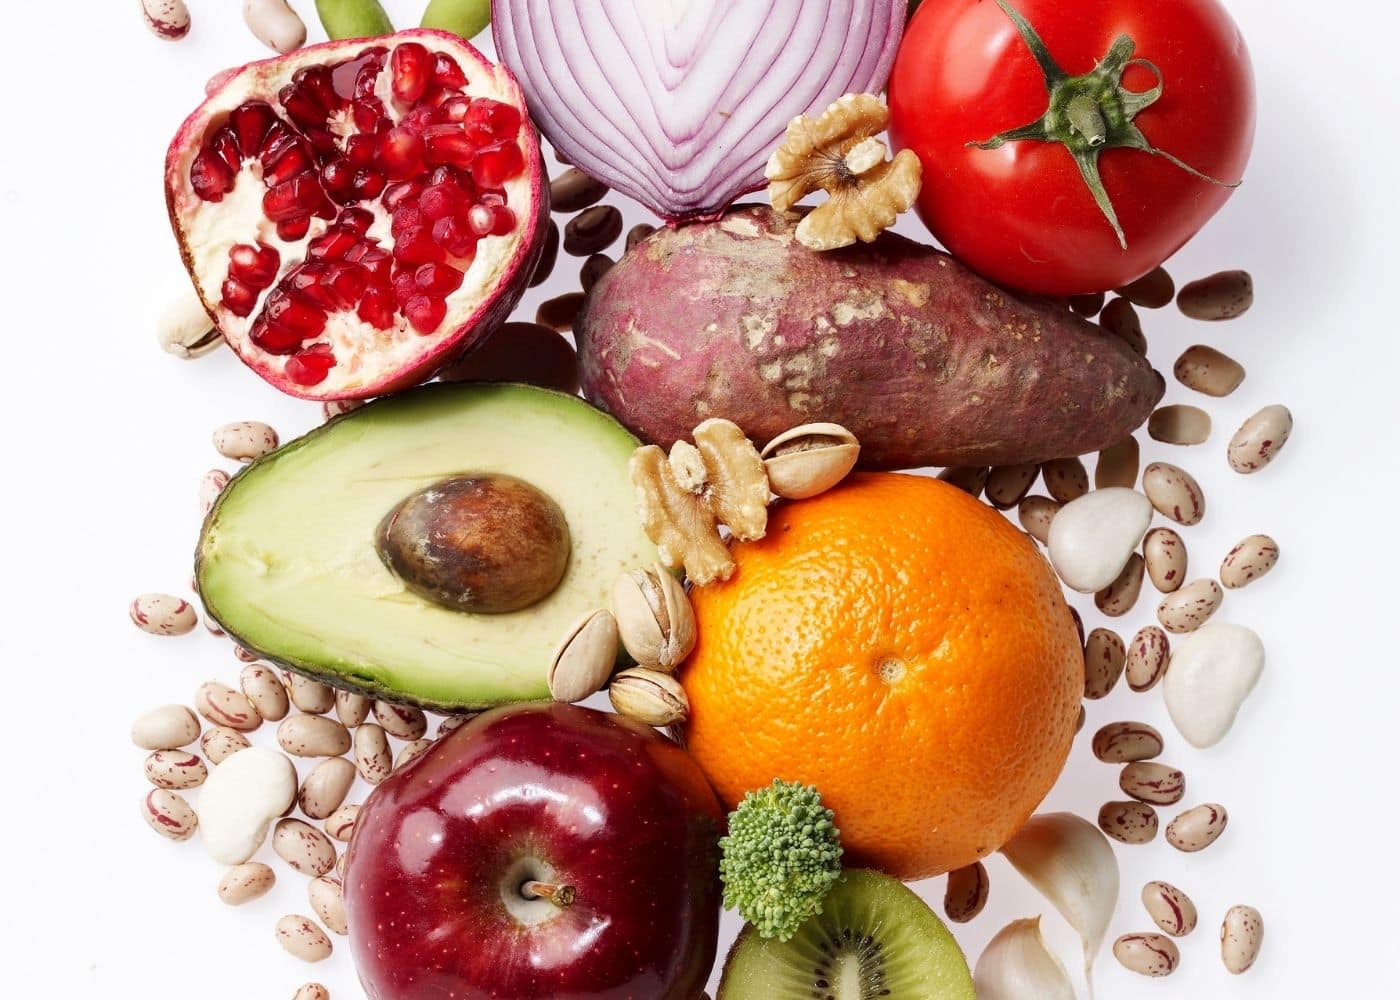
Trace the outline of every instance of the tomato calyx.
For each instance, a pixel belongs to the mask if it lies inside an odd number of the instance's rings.
[[[1047,110],[1034,121],[984,140],[967,143],[980,149],[996,149],[1008,142],[1027,140],[1060,143],[1070,152],[1090,193],[1117,236],[1121,248],[1127,249],[1126,238],[1102,181],[1098,165],[1099,155],[1108,148],[1128,148],[1158,156],[1203,181],[1229,188],[1238,187],[1241,181],[1225,182],[1203,173],[1175,156],[1154,146],[1134,122],[1136,116],[1163,96],[1163,75],[1158,67],[1148,59],[1134,57],[1136,43],[1129,35],[1120,35],[1091,72],[1072,77],[1059,66],[1032,25],[1005,0],[995,0],[1014,25],[1042,71],[1049,100]],[[1121,78],[1130,66],[1140,66],[1153,74],[1157,85],[1143,92],[1126,89]]]

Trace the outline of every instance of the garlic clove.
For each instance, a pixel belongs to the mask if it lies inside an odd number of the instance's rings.
[[[987,945],[977,963],[974,975],[976,1000],[1075,1000],[1074,990],[1064,966],[1046,946],[1040,931],[1040,917],[1013,921],[1001,930]]]
[[[1047,813],[1034,816],[1000,851],[1010,863],[1044,896],[1079,934],[1083,942],[1085,975],[1092,985],[1092,961],[1103,943],[1119,895],[1120,879],[1116,857],[1108,840],[1098,828],[1080,817],[1067,813]]]

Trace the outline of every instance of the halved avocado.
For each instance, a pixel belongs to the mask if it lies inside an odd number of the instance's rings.
[[[605,606],[618,573],[654,562],[657,554],[640,526],[626,464],[638,443],[618,422],[576,397],[530,386],[509,384],[432,385],[375,402],[326,424],[250,465],[227,485],[204,524],[195,564],[199,591],[209,614],[238,642],[263,657],[343,687],[443,710],[467,709],[548,697],[546,673],[552,651],[570,624],[587,611]],[[405,499],[447,479],[500,474],[522,480],[557,504],[567,524],[568,560],[557,586],[528,607],[506,613],[479,613],[454,609],[415,594],[388,566],[376,546],[376,531]]]

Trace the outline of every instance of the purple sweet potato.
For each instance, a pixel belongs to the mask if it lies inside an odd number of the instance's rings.
[[[576,326],[583,392],[645,440],[667,446],[707,417],[729,417],[759,444],[797,424],[830,420],[848,427],[862,442],[861,465],[878,469],[963,465],[1005,465],[1086,454],[1119,442],[1143,423],[1163,394],[1164,379],[1126,343],[1056,303],[1024,300],[988,283],[945,254],[888,232],[871,245],[824,253],[810,252],[793,239],[798,215],[745,207],[713,223],[660,230],[631,250],[593,286]]]

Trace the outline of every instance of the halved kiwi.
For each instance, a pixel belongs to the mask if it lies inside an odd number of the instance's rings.
[[[828,894],[821,912],[807,921],[788,942],[760,938],[751,926],[745,928],[729,954],[718,992],[719,1000],[976,1000],[972,978],[964,955],[946,927],[927,904],[900,882],[871,870],[846,871]]]

